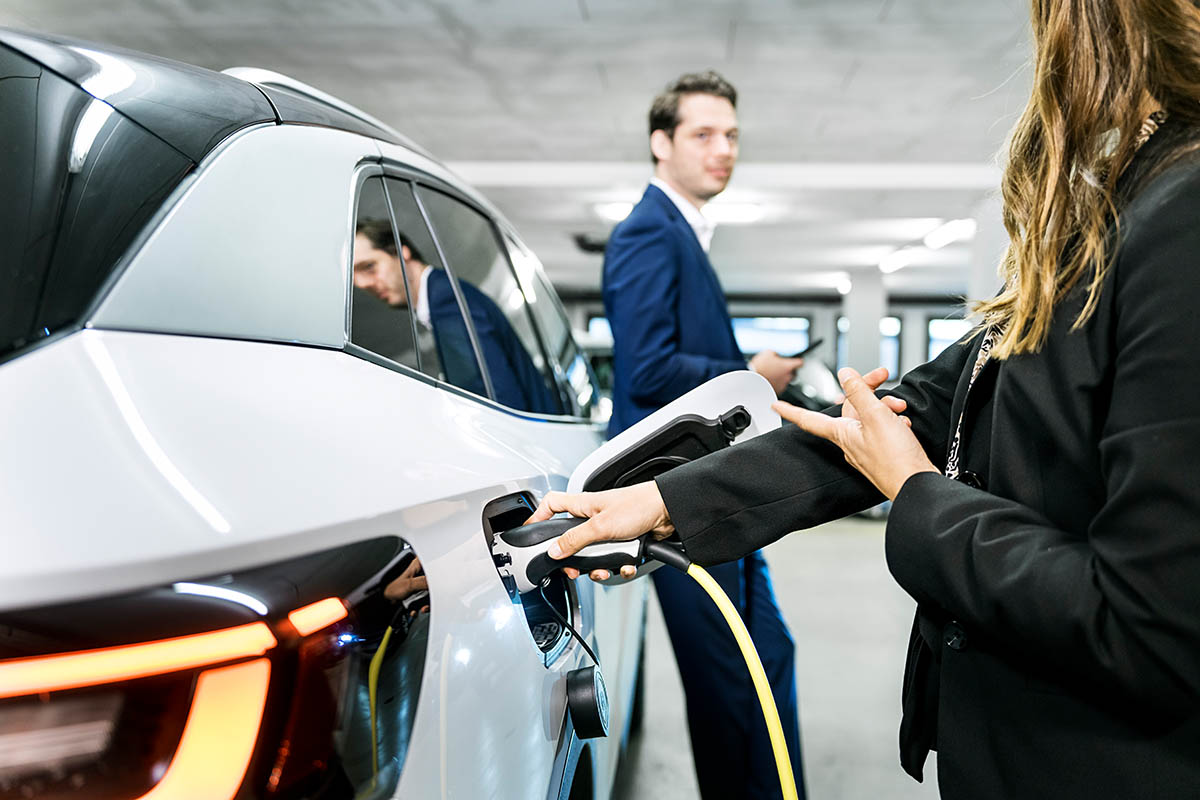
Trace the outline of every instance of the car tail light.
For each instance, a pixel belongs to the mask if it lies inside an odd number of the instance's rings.
[[[229,661],[241,657],[261,655],[278,643],[265,623],[253,623],[245,626],[163,640],[116,647],[12,660],[0,662],[0,698],[57,691],[99,684],[111,683]]]
[[[429,634],[429,598],[424,590],[396,600],[385,591],[391,582],[412,574],[416,553],[399,537],[379,537],[247,570],[103,598],[0,612],[0,800],[182,800],[313,800],[390,795],[399,780],[414,723]]]
[[[238,795],[258,742],[271,683],[272,659],[281,641],[264,621],[229,628],[119,646],[0,660],[0,798],[109,797],[118,800],[231,800]],[[292,610],[286,617],[301,638],[317,634],[348,615],[345,605],[335,597]]]

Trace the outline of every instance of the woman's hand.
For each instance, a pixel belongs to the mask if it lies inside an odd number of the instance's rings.
[[[918,472],[938,472],[911,431],[911,421],[899,415],[904,409],[903,400],[886,396],[882,401],[874,395],[872,388],[883,382],[877,377],[881,371],[886,379],[886,370],[880,368],[862,376],[852,369],[846,368],[839,371],[838,377],[846,397],[842,417],[832,417],[779,402],[773,403],[773,408],[782,416],[808,432],[830,441],[841,448],[848,462],[872,482],[889,500],[893,500],[907,479]]]
[[[668,537],[674,529],[656,484],[652,480],[641,484],[601,492],[572,494],[554,491],[547,494],[526,524],[547,520],[557,513],[566,512],[576,517],[588,518],[588,522],[579,525],[563,534],[547,551],[551,558],[562,559],[589,545],[600,542],[633,540],[649,532],[659,539]],[[607,570],[595,570],[590,575],[595,580],[607,580],[610,576]],[[633,578],[637,571],[632,564],[621,569],[622,577]],[[573,579],[579,576],[577,569],[565,568],[567,575]]]

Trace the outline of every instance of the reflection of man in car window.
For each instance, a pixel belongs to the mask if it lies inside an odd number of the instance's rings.
[[[357,225],[353,257],[354,285],[370,292],[393,307],[411,306],[420,324],[433,332],[438,357],[447,381],[464,389],[486,396],[482,380],[474,365],[474,355],[449,278],[444,270],[432,267],[411,243],[402,238],[399,250],[387,220],[364,220]],[[558,408],[537,369],[503,313],[492,300],[468,282],[459,280],[459,285],[470,314],[491,379],[496,401],[513,408],[539,413],[559,413]]]

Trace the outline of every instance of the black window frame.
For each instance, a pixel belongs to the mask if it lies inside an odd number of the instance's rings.
[[[538,258],[536,272],[544,286],[552,290],[547,295],[547,300],[557,315],[564,323],[568,340],[577,354],[584,355],[582,361],[585,366],[593,397],[593,405],[599,400],[600,392],[599,381],[583,349],[574,338],[569,316]],[[550,357],[556,379],[567,403],[576,412],[573,416],[578,419],[591,420],[589,416],[576,406],[573,387],[570,383],[566,365],[562,362],[558,353],[554,353]],[[537,258],[531,249],[511,227],[501,229],[501,238],[511,240],[516,247],[525,251]],[[527,305],[535,330],[541,338],[541,343],[544,351],[550,351],[545,342],[546,333],[541,330],[537,317],[529,307],[526,294]],[[506,256],[524,294],[527,290],[521,283],[520,275],[512,261],[512,254],[506,247]]]
[[[476,360],[488,391],[488,396],[479,395],[381,355],[352,342],[353,271],[352,252],[348,254],[344,298],[345,314],[343,351],[366,361],[416,379],[433,386],[488,405],[509,415],[527,419],[576,424],[594,424],[592,420],[577,413],[565,380],[565,373],[556,356],[548,352],[543,331],[530,307],[526,290],[514,266],[503,236],[504,232],[492,213],[451,184],[410,165],[391,161],[362,163],[356,170],[353,201],[350,205],[348,228],[352,241],[362,188],[369,177],[382,176],[390,206],[389,178],[407,183],[437,250],[441,266],[448,274],[475,352]],[[440,192],[476,211],[485,219],[515,283],[521,292],[524,307],[556,392],[564,409],[563,414],[543,414],[521,410],[496,402],[492,390],[491,378],[478,341],[478,336],[465,305],[457,275],[446,261],[442,244],[417,191],[417,185]],[[559,314],[568,319],[559,299],[553,296]],[[595,391],[598,384],[588,364],[589,378]],[[514,231],[511,237],[520,242]],[[392,224],[395,231],[394,207]]]

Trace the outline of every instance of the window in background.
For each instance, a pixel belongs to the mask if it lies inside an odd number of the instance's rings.
[[[742,353],[749,356],[768,349],[784,356],[789,356],[806,348],[810,339],[810,320],[805,317],[734,317],[732,321],[735,338]]]
[[[593,316],[588,321],[587,331],[589,335],[598,339],[605,339],[611,342],[612,338],[611,326],[606,317],[600,316]]]
[[[963,319],[931,319],[928,323],[928,359],[933,360],[947,347],[962,338],[972,327],[972,323]]]
[[[542,352],[525,297],[489,220],[474,208],[442,192],[419,185],[416,191],[443,252],[448,268],[455,276],[470,317],[490,380],[493,399],[511,408],[536,413],[563,414],[562,403],[552,371]]]

